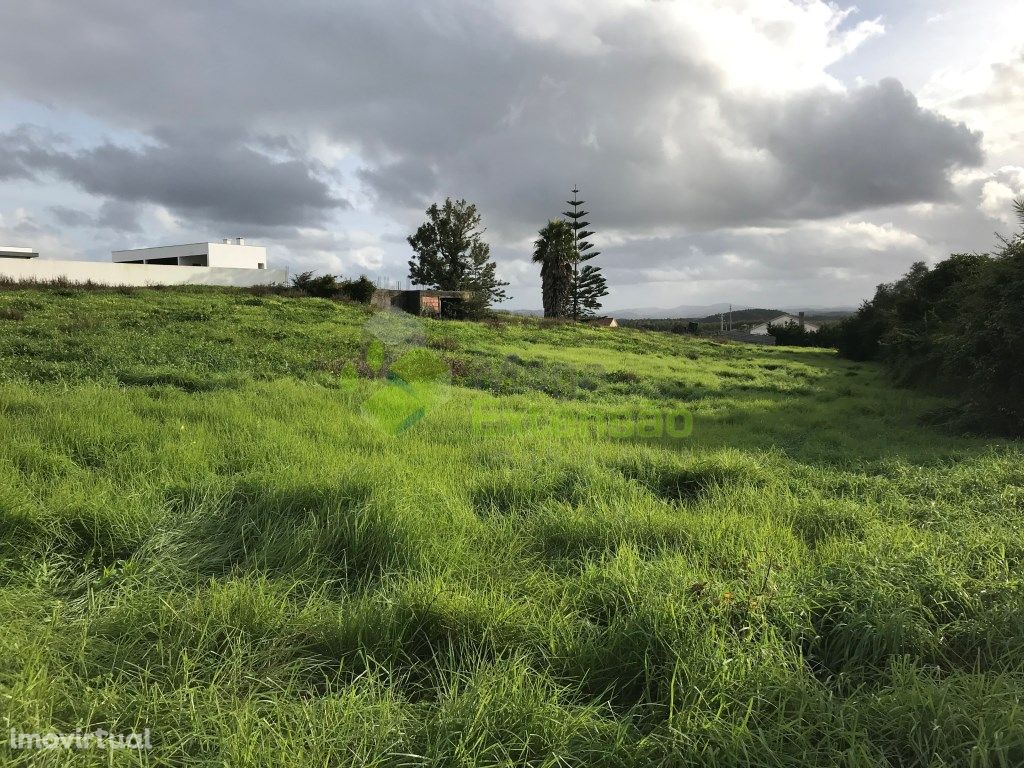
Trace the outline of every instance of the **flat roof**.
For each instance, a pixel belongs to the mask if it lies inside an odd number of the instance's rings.
[[[140,251],[149,251],[174,248],[199,247],[214,245],[221,246],[230,246],[240,248],[266,248],[264,246],[247,243],[241,244],[233,242],[229,243],[206,241],[201,242],[167,245],[151,246],[140,248],[116,250],[111,253],[130,253]]]
[[[377,288],[376,290],[393,295],[402,294],[418,294],[429,297],[446,298],[464,298],[471,297],[474,292],[470,290],[458,291],[460,290],[446,290],[422,288],[404,289]]]
[[[8,246],[0,246],[0,257],[17,258],[35,258],[39,256],[39,254],[31,248]]]

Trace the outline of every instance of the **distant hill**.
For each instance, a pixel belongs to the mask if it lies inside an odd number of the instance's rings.
[[[730,314],[727,307],[723,312],[694,317],[630,318],[618,318],[621,326],[652,330],[669,331],[679,333],[685,331],[689,323],[696,322],[703,331],[718,328],[724,319],[726,323],[730,323]],[[786,310],[771,308],[752,308],[731,311],[731,324],[733,329],[741,330],[752,325],[770,321],[784,314],[798,315],[799,311]],[[835,322],[853,313],[853,310],[836,310],[805,311],[805,318],[807,322],[819,325],[824,323]]]
[[[705,305],[681,305],[670,308],[647,307],[620,309],[605,309],[603,313],[621,319],[662,319],[695,320],[699,322],[717,321],[719,313],[728,313],[729,303],[716,303]],[[734,324],[742,312],[767,313],[768,317],[752,316],[759,319],[745,320],[743,322],[759,322],[784,313],[797,315],[800,310],[805,311],[808,321],[813,317],[819,320],[835,320],[852,314],[857,310],[853,307],[816,307],[812,306],[794,307],[786,306],[782,309],[760,308],[737,308],[733,310]]]
[[[686,322],[693,321],[703,324],[719,323],[719,314],[723,313],[728,316],[729,304],[713,304],[709,305],[682,305],[672,308],[643,308],[616,310],[603,310],[602,313],[635,326],[632,321],[671,322]],[[753,324],[767,321],[784,314],[798,315],[799,309],[746,308],[732,310],[733,324]],[[805,313],[806,320],[813,323],[834,322],[855,312],[854,308],[806,308]],[[538,309],[516,309],[507,311],[514,315],[539,317],[543,316],[543,311]]]
[[[767,321],[787,313],[782,310],[775,309],[755,308],[750,309],[734,310],[730,313],[726,309],[724,314],[727,321],[731,313],[731,318],[734,325],[741,323],[745,324],[750,323],[754,324]],[[715,313],[695,320],[700,323],[718,323],[720,319],[720,313]]]
[[[643,318],[648,319],[659,319],[663,318],[682,319],[697,318],[728,310],[729,305],[725,303],[703,305],[681,305],[670,308],[656,308],[652,307],[630,308],[615,310],[606,310],[606,313],[619,319]]]
[[[755,324],[770,321],[784,314],[798,316],[800,310],[788,310],[753,308],[752,309],[734,310],[731,314],[733,325],[740,324]],[[854,313],[853,309],[845,310],[805,310],[805,321],[819,324],[829,322],[835,322]],[[716,313],[696,320],[700,323],[719,323],[720,314]],[[725,318],[729,320],[729,313],[725,312]]]
[[[604,309],[601,313],[621,319],[642,318],[693,318],[728,310],[728,304],[712,304],[710,305],[682,305],[672,308],[660,308]],[[527,316],[543,316],[543,310],[537,309],[514,309],[508,311],[512,314]]]

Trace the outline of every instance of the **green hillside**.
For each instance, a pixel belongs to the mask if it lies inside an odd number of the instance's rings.
[[[419,320],[316,299],[211,289],[11,289],[0,292],[0,707],[5,727],[25,732],[152,729],[153,749],[144,755],[74,750],[44,755],[48,765],[117,765],[644,766],[1016,766],[1024,764],[1024,455],[1019,444],[953,436],[927,426],[929,413],[946,403],[889,386],[881,370],[814,349],[747,346],[630,329],[600,329],[517,318],[472,323]],[[0,744],[2,762],[35,766],[42,757]]]

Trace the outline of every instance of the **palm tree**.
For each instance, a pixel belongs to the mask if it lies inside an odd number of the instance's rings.
[[[539,232],[539,236],[535,243],[533,261],[541,264],[544,317],[564,317],[569,314],[573,280],[573,266],[574,240],[572,227],[565,220],[550,220]]]

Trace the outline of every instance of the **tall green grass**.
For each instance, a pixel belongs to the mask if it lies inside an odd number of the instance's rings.
[[[879,371],[817,350],[722,345],[659,334],[506,320],[483,324],[427,321],[410,349],[373,361],[377,318],[358,306],[217,290],[85,291],[65,289],[0,293],[0,381],[0,720],[7,731],[152,730],[154,749],[149,753],[20,752],[0,743],[2,759],[14,765],[503,765],[1018,766],[1024,763],[1024,517],[1024,465],[1020,445],[945,434],[922,423],[939,402],[888,387]],[[676,409],[693,414],[693,435],[676,439],[563,428],[597,417],[627,418]],[[389,363],[407,382],[432,384],[422,420],[396,434],[404,403],[385,374]]]

